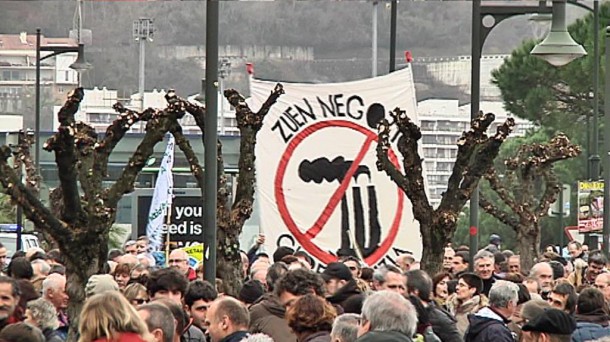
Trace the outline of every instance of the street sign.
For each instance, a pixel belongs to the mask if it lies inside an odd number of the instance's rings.
[[[551,204],[548,211],[548,215],[551,217],[558,217],[563,211],[563,217],[569,217],[570,213],[570,206],[571,186],[564,184],[562,193],[556,201]],[[563,210],[561,210],[559,203],[561,198],[563,205]]]

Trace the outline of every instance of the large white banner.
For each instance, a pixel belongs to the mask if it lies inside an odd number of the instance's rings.
[[[421,254],[421,239],[418,223],[413,217],[410,201],[385,173],[376,170],[377,123],[392,110],[397,107],[404,109],[413,120],[417,121],[417,107],[411,67],[409,67],[384,76],[344,83],[313,84],[283,83],[285,92],[266,117],[256,145],[257,200],[260,209],[261,229],[274,249],[283,245],[305,250],[322,264],[336,261],[337,255],[349,254],[362,256],[366,264],[393,263],[397,255],[410,251],[417,259]],[[251,85],[251,107],[256,110],[264,102],[277,82],[265,81],[253,79]],[[391,159],[402,170],[402,158],[394,148],[390,153]]]

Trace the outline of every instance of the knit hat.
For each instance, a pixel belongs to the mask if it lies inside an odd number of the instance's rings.
[[[85,291],[86,297],[88,297],[108,291],[119,291],[119,287],[118,285],[111,275],[105,274],[100,275],[92,275],[89,279],[86,285]]]
[[[265,292],[263,286],[260,281],[254,280],[250,280],[245,282],[243,286],[238,295],[238,299],[243,302],[247,304],[252,304],[256,302]]]

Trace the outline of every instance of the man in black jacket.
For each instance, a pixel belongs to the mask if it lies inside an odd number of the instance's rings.
[[[343,309],[344,313],[351,313],[360,314],[364,297],[357,285],[356,281],[353,276],[349,268],[344,264],[340,262],[333,262],[328,264],[328,265],[321,275],[325,282],[327,295],[327,300],[334,305],[339,305]]]
[[[430,297],[432,290],[433,283],[428,274],[421,270],[412,270],[406,273],[407,279],[407,290],[409,294],[418,298],[426,309],[434,333],[444,342],[461,342],[463,341],[457,328],[455,318],[441,308],[437,307]]]
[[[519,288],[517,284],[507,281],[497,280],[491,289],[489,295],[489,306],[480,309],[476,314],[469,316],[469,320],[470,324],[464,338],[464,342],[514,342],[514,337],[507,325],[517,306]]]

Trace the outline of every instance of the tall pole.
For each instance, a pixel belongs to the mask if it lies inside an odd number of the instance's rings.
[[[610,101],[604,101],[604,157],[603,178],[604,182],[603,221],[603,250],[606,256],[609,256],[610,224],[610,144]],[[610,26],[606,28],[605,45],[605,54],[606,70],[610,70]],[[610,99],[610,72],[605,72],[605,84],[604,88],[605,94],[605,99]]]
[[[391,8],[390,31],[390,53],[389,71],[392,72],[396,70],[396,46],[397,12],[397,0],[391,0]]]
[[[378,1],[374,0],[373,2],[372,21],[372,75],[373,77],[377,76],[377,23]]]
[[[592,120],[593,138],[592,147],[589,158],[591,173],[588,177],[593,181],[599,180],[600,174],[599,138],[599,127],[598,123],[599,111],[599,65],[600,61],[599,40],[599,1],[595,0],[594,5],[593,17],[594,26],[593,30],[594,34],[594,41],[593,84],[593,116]]]
[[[36,28],[36,64],[35,87],[35,145],[35,164],[36,172],[40,174],[41,173],[40,166],[40,113],[40,103],[41,99],[40,88],[41,79],[40,58],[41,32],[41,28]]]
[[[472,5],[472,27],[471,50],[471,119],[477,118],[479,112],[480,80],[481,54],[482,50],[481,43],[481,0],[473,0]],[[477,185],[470,199],[470,226],[469,230],[470,242],[469,252],[470,256],[469,268],[472,270],[474,266],[474,257],[478,250],[478,238],[479,210],[478,206],[479,200],[479,189]]]
[[[218,80],[218,50],[219,0],[208,0],[206,4],[206,95],[205,102],[207,114],[205,118],[204,147],[205,176],[204,181],[205,191],[204,198],[204,205],[205,209],[203,241],[205,250],[204,257],[204,279],[214,284],[216,277],[216,241],[217,217],[216,212],[217,196],[217,142],[218,136],[217,132],[218,122],[218,93],[216,87]]]
[[[144,100],[145,78],[145,43],[146,39],[140,38],[139,41],[139,77],[138,90],[140,101],[140,110],[143,111],[144,109]]]

